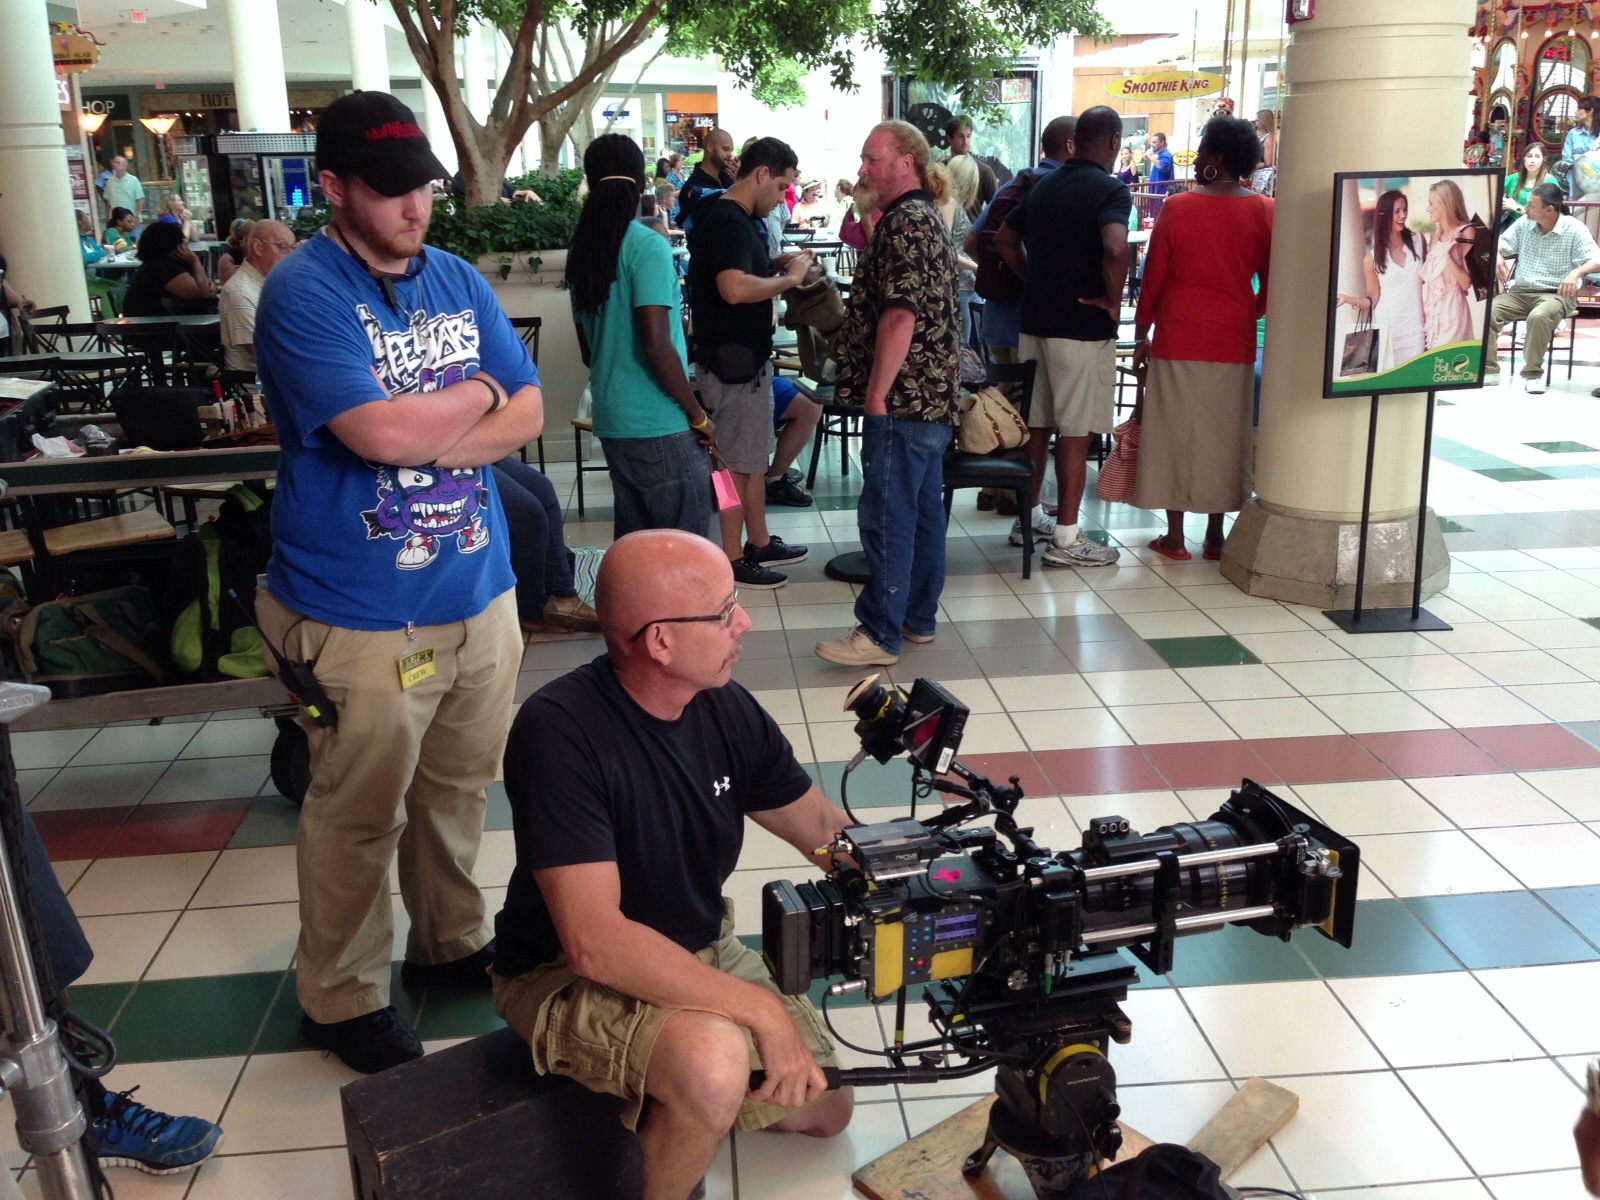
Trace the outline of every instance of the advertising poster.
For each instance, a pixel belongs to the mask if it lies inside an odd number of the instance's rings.
[[[1335,175],[1332,255],[1323,394],[1326,398],[1480,387],[1487,357],[1489,304],[1495,285],[1496,238],[1501,180],[1497,170],[1454,169],[1411,173],[1351,173]]]

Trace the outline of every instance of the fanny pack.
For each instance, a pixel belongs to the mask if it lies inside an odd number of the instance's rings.
[[[696,362],[726,384],[733,385],[747,383],[757,378],[768,361],[768,356],[740,343],[716,343],[696,342]]]

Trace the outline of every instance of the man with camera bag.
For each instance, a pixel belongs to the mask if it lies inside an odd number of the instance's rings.
[[[832,1042],[806,996],[781,996],[761,958],[739,941],[722,887],[738,862],[746,815],[811,860],[851,822],[811,781],[772,718],[730,677],[749,618],[738,603],[731,563],[713,543],[678,531],[647,529],[614,542],[601,564],[595,600],[608,653],[542,688],[520,709],[507,746],[504,778],[513,809],[517,862],[496,926],[495,1011],[530,1044],[537,1070],[561,1074],[627,1102],[621,1119],[640,1134],[644,1200],[683,1200],[697,1186],[727,1131],[768,1128],[831,1137],[848,1124],[854,1103],[849,1088],[826,1094],[821,1065],[837,1065]],[[759,1090],[749,1091],[749,1072],[759,1066],[767,1074]]]

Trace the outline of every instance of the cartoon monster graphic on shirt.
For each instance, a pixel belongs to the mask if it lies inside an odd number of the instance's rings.
[[[369,540],[386,537],[403,542],[394,564],[403,571],[428,567],[453,537],[457,552],[472,553],[488,544],[489,493],[481,469],[395,466],[369,462],[376,474],[377,505],[362,513]],[[413,313],[406,330],[386,330],[364,303],[357,310],[374,352],[374,370],[390,395],[402,392],[429,393],[465,380],[478,361],[479,334],[473,310],[430,316],[420,310]]]
[[[362,513],[370,539],[389,537],[405,541],[396,558],[396,566],[404,571],[425,567],[437,557],[441,541],[453,535],[458,552],[473,553],[488,543],[488,534],[483,522],[488,503],[488,491],[476,469],[378,466],[378,506]]]

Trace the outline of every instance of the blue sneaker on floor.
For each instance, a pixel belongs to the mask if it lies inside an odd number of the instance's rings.
[[[120,1093],[106,1093],[104,1112],[94,1117],[92,1123],[102,1166],[125,1166],[156,1175],[173,1174],[199,1164],[214,1154],[223,1139],[221,1126],[197,1117],[168,1115],[148,1108],[131,1098],[136,1087]]]

